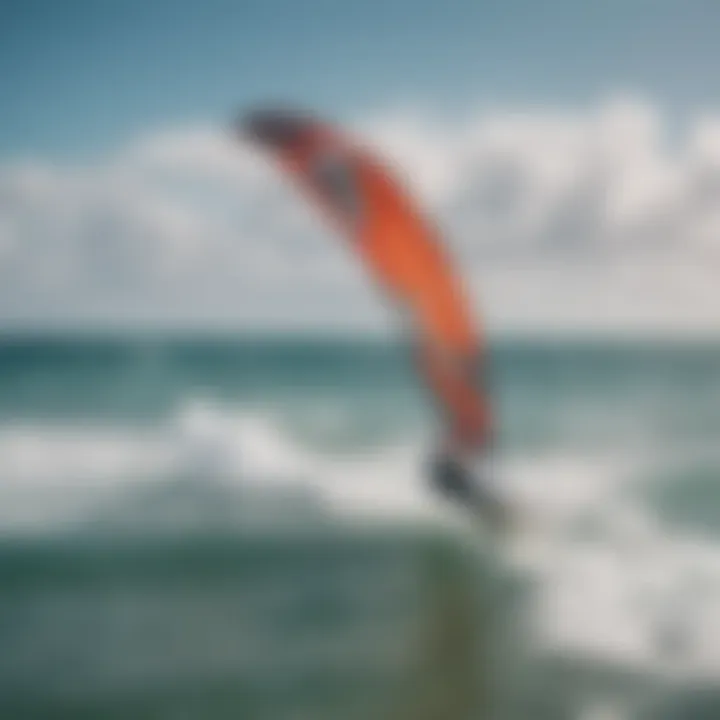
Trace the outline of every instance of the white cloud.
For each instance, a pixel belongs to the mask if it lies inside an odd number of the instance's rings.
[[[720,264],[720,117],[699,117],[678,143],[668,144],[661,113],[649,104],[622,99],[584,112],[531,111],[482,113],[455,122],[409,112],[379,116],[357,126],[365,141],[382,151],[441,224],[493,328],[680,331],[717,331],[720,327],[720,284],[714,279]],[[371,283],[367,282],[360,266],[300,198],[264,160],[219,129],[201,127],[150,133],[96,166],[73,167],[39,161],[0,165],[0,323],[161,323],[203,325],[371,326],[389,321]]]

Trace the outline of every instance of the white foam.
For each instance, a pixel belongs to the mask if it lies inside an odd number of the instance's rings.
[[[592,533],[578,533],[571,523],[555,525],[554,532],[539,532],[540,547],[524,558],[525,566],[537,579],[536,614],[538,636],[544,647],[564,656],[596,657],[600,660],[661,676],[680,678],[720,678],[720,544],[708,539],[690,538],[660,523],[646,506],[621,494],[622,485],[615,485],[619,497],[600,495],[601,502],[595,506]],[[583,514],[588,517],[588,507],[580,505]],[[560,516],[567,521],[573,518],[564,512]]]
[[[7,425],[0,429],[0,530],[27,529],[83,516],[102,498],[124,486],[165,482],[170,478],[221,479],[226,482],[267,487],[293,485],[308,486],[318,492],[333,512],[370,517],[433,511],[432,501],[416,484],[415,449],[399,447],[373,454],[361,453],[332,456],[306,449],[282,432],[268,417],[232,411],[198,399],[185,405],[165,423],[147,428],[102,426],[34,425]]]

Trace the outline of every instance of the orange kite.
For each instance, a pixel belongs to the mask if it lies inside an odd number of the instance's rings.
[[[447,426],[446,445],[461,452],[485,450],[490,442],[492,428],[488,402],[482,381],[482,350],[479,334],[460,280],[453,270],[435,229],[414,205],[406,192],[373,155],[330,126],[300,113],[277,110],[261,110],[243,117],[240,129],[243,135],[269,152],[342,232],[387,295],[393,299],[409,325],[421,374],[435,399]]]

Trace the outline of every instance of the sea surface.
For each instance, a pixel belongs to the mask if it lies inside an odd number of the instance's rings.
[[[483,661],[517,701],[495,711],[499,718],[720,718],[720,342],[505,340],[490,344],[490,386],[497,412],[496,476],[525,519],[515,538],[488,551],[489,540],[465,531],[453,510],[438,503],[426,489],[423,467],[437,430],[431,405],[413,373],[406,348],[378,340],[242,337],[79,336],[57,335],[0,338],[0,708],[34,717],[364,717],[360,709],[340,711],[343,696],[405,682],[395,674],[413,621],[422,625],[423,591],[414,586],[426,571],[407,571],[422,559],[437,527],[485,546],[477,558],[477,582],[489,584],[486,554],[493,555],[493,574],[512,576],[519,599],[509,620],[508,643],[523,661],[508,662],[500,647]],[[352,622],[325,625],[322,645],[312,612],[341,613],[357,597],[366,597]],[[328,552],[350,542],[346,557],[374,566],[345,579],[343,568],[356,566]],[[323,611],[332,576],[345,590]],[[338,653],[350,646],[355,659],[342,672]],[[488,624],[491,610],[477,601],[478,627]],[[322,697],[325,710],[303,710],[308,697]],[[385,609],[373,605],[372,587],[395,588],[381,593]],[[245,691],[236,697],[241,678],[255,678]]]

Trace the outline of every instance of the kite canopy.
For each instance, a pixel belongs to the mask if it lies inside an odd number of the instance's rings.
[[[326,213],[365,263],[375,280],[400,310],[403,318],[408,322],[420,372],[446,422],[449,442],[456,448],[477,450],[487,447],[491,432],[489,405],[481,381],[482,350],[479,336],[461,281],[453,270],[435,229],[413,203],[403,187],[390,174],[373,154],[353,142],[334,128],[303,113],[279,109],[263,109],[245,115],[239,122],[239,133],[274,157],[308,197]]]

